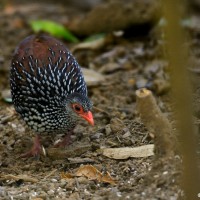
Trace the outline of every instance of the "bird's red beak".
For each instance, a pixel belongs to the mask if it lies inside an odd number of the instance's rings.
[[[93,126],[94,125],[94,121],[93,116],[91,111],[87,111],[89,112],[80,113],[79,115],[85,119],[87,121]]]

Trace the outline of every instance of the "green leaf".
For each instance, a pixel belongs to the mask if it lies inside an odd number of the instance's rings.
[[[34,32],[38,32],[43,31],[48,33],[56,37],[65,39],[72,42],[78,42],[79,40],[68,30],[62,25],[54,22],[53,21],[43,20],[35,20],[30,22],[30,25]]]

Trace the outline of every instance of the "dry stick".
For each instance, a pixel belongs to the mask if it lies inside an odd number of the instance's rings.
[[[0,123],[3,124],[7,123],[7,122],[11,121],[11,120],[13,117],[13,115],[8,115],[10,116],[6,116],[0,119]]]
[[[45,180],[54,174],[56,174],[54,173],[58,171],[58,169],[55,169],[52,171],[43,178],[43,180]]]
[[[185,42],[186,37],[185,36],[183,30],[180,25],[181,19],[180,6],[184,5],[185,1],[175,0],[164,0],[163,5],[164,17],[166,18],[167,24],[165,31],[165,35],[167,40],[166,43],[167,58],[170,64],[172,84],[173,96],[172,96],[175,103],[175,110],[177,114],[178,124],[177,128],[179,133],[180,149],[183,156],[183,164],[182,185],[187,199],[193,199],[191,200],[199,199],[197,196],[200,191],[200,173],[198,169],[197,154],[197,143],[198,139],[194,131],[194,127],[192,123],[191,94],[186,67],[187,67],[187,57],[188,53],[183,45]]]
[[[155,156],[159,157],[164,156],[171,156],[173,155],[174,145],[172,137],[172,131],[171,126],[167,118],[163,115],[158,106],[156,103],[155,99],[153,96],[151,91],[144,88],[136,91],[136,107],[139,114],[143,122],[149,131],[154,134],[155,138],[154,140],[155,146]]]
[[[3,175],[1,179],[6,180],[20,180],[21,179],[26,182],[30,182],[35,183],[39,181],[38,179],[30,177],[26,175],[17,175],[17,176],[10,174],[6,175]]]
[[[86,145],[84,146],[80,146],[75,148],[73,147],[72,149],[72,147],[68,149],[56,148],[51,148],[47,149],[47,153],[50,158],[54,160],[60,160],[65,159],[71,157],[76,157],[81,155],[87,152],[92,149],[91,145]]]

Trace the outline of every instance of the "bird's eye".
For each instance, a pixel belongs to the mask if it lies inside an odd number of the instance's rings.
[[[82,111],[82,107],[81,106],[77,104],[73,104],[73,108],[77,113],[78,111],[78,113]]]

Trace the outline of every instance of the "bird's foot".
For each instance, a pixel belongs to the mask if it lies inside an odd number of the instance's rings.
[[[68,146],[72,143],[71,138],[71,134],[66,134],[68,135],[65,135],[63,139],[54,145],[55,148],[66,148],[64,147]]]
[[[38,135],[37,134],[34,140],[33,146],[32,146],[31,150],[25,153],[20,155],[20,158],[25,158],[34,157],[39,158],[40,155],[42,151],[42,147],[40,141],[40,136]]]

